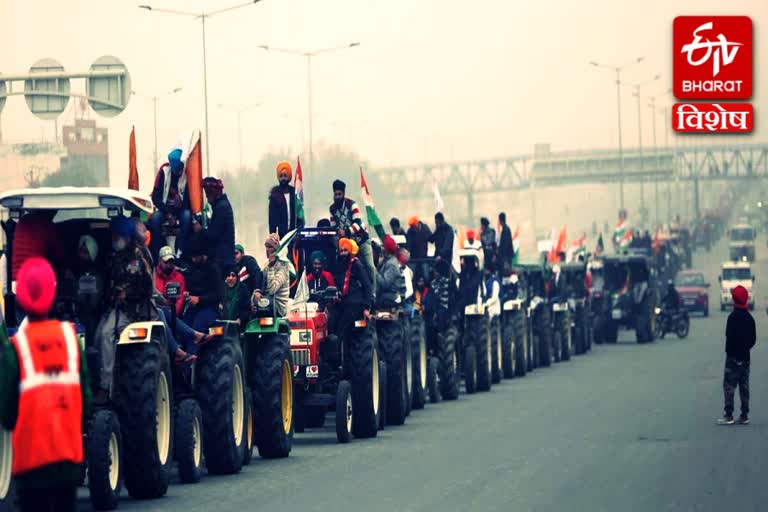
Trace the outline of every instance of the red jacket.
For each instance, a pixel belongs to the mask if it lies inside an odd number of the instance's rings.
[[[323,270],[318,278],[315,277],[314,273],[310,273],[306,276],[307,282],[311,292],[322,290],[326,288],[335,286],[333,277],[331,273],[327,271]]]
[[[155,287],[160,294],[164,294],[166,284],[170,282],[175,282],[180,284],[181,288],[181,295],[176,302],[176,312],[177,316],[181,316],[183,310],[184,300],[183,293],[187,291],[184,276],[175,268],[171,274],[166,276],[162,271],[156,270],[155,273]]]
[[[79,464],[83,462],[82,420],[83,414],[83,404],[80,377],[80,348],[74,328],[70,323],[49,320],[23,323],[12,340],[19,362],[19,395],[18,416],[12,437],[14,453],[12,472],[14,477],[55,463],[68,462]]]
[[[14,233],[12,253],[12,280],[14,280],[21,266],[27,259],[37,256],[48,259],[54,268],[64,259],[65,253],[59,237],[52,222],[46,213],[40,212],[33,212],[21,218],[16,227]]]

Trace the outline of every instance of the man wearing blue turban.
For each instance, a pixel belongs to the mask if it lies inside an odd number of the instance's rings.
[[[179,233],[175,243],[177,255],[185,250],[192,224],[192,220],[187,183],[187,179],[182,158],[182,150],[177,148],[171,151],[168,156],[168,162],[162,165],[158,171],[152,193],[152,200],[158,211],[150,218],[149,227],[151,233],[150,250],[154,261],[158,261],[158,254],[162,246],[166,245],[166,241],[163,236],[162,227],[166,221],[171,222],[178,220],[179,224]]]

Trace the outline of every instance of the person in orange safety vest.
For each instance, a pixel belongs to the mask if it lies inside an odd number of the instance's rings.
[[[6,339],[0,341],[2,349],[2,367],[0,373],[0,423],[12,433],[13,453],[12,473],[16,483],[17,500],[21,511],[76,511],[76,493],[84,457],[82,431],[83,419],[89,412],[91,396],[85,358],[73,325],[69,323],[47,319],[56,294],[56,277],[50,264],[44,258],[32,257],[23,264],[17,276],[16,302],[28,314],[9,344]]]

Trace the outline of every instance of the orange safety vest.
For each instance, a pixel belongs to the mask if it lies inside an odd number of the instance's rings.
[[[12,475],[22,474],[55,463],[64,462],[83,463],[82,416],[82,399],[80,383],[80,350],[75,331],[71,324],[52,320],[28,323],[25,319],[12,341],[20,362],[20,373],[18,417],[12,436],[14,454]]]

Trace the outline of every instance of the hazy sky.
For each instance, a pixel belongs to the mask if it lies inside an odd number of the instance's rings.
[[[768,0],[537,1],[497,0],[454,1],[446,0],[266,0],[207,20],[211,159],[214,170],[238,165],[236,114],[216,107],[219,103],[238,106],[264,102],[243,116],[245,165],[255,166],[260,156],[271,148],[306,144],[306,61],[299,57],[257,49],[258,44],[307,50],[360,42],[359,47],[321,56],[313,61],[315,140],[351,145],[376,166],[398,163],[508,156],[532,152],[533,143],[550,142],[556,150],[614,146],[616,142],[615,91],[610,71],[598,71],[587,64],[591,59],[616,65],[644,55],[645,62],[626,71],[626,82],[643,82],[659,72],[663,78],[644,89],[646,94],[659,96],[659,107],[672,102],[665,92],[671,85],[671,30],[673,17],[680,14],[747,14],[755,24],[755,89],[756,131],[750,140],[768,142],[766,104],[768,37]],[[137,4],[196,11],[212,11],[242,0],[0,0],[0,73],[25,72],[38,58],[53,57],[68,70],[84,70],[99,56],[112,53],[127,64],[135,91],[151,96],[181,86],[182,93],[159,100],[159,144],[162,159],[183,129],[203,126],[201,34],[199,20],[139,10]],[[153,151],[151,101],[136,96],[118,118],[96,120],[110,129],[112,178],[123,180],[127,169],[127,142],[131,124],[136,126],[141,176],[150,177]],[[1,114],[4,139],[17,142],[52,137],[53,124],[31,116],[22,97],[12,97]],[[627,88],[622,97],[625,145],[637,145],[637,103]],[[651,144],[651,113],[643,101],[644,144]],[[657,115],[659,142],[665,137],[661,114]],[[73,118],[72,103],[59,124]],[[84,92],[83,81],[75,81],[71,90]]]

